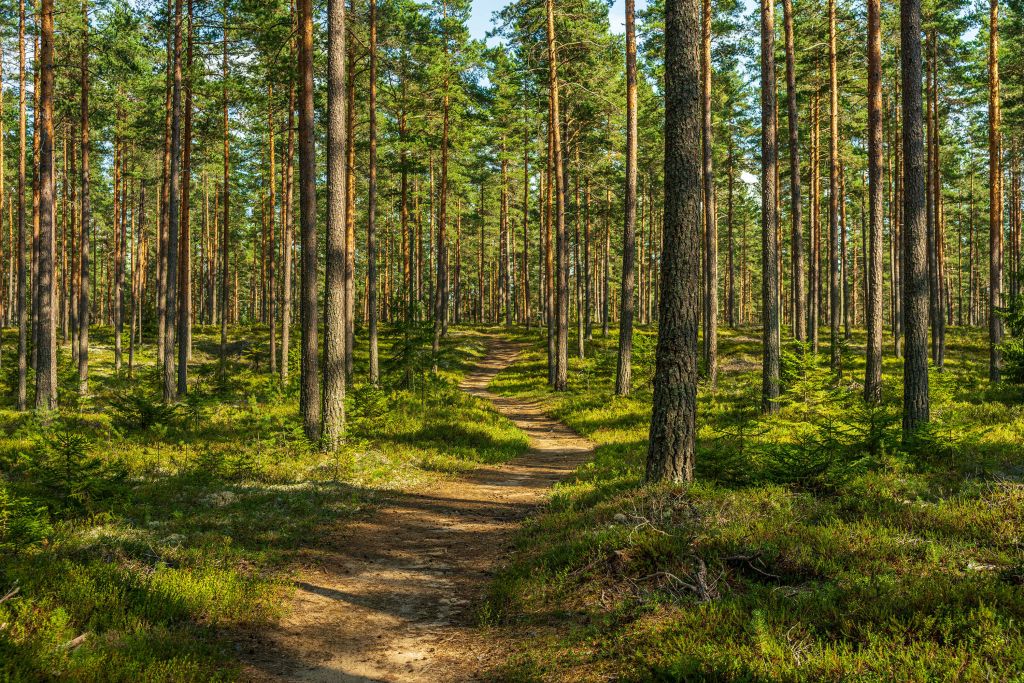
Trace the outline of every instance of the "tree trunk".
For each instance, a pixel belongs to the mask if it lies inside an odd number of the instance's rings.
[[[712,78],[711,51],[712,12],[711,0],[703,0],[701,67],[702,73],[703,169],[704,269],[704,325],[703,346],[705,367],[709,389],[714,390],[717,384],[717,368],[718,266],[717,210],[713,166],[713,136],[711,106]],[[653,203],[648,210],[653,214]]]
[[[884,202],[882,173],[883,165],[881,21],[881,0],[868,0],[867,16],[868,124],[869,241],[868,259],[866,263],[868,288],[867,309],[867,342],[864,397],[866,402],[877,403],[881,400],[882,354],[882,303],[883,269],[882,239]]]
[[[326,282],[325,286],[323,424],[323,436],[325,448],[335,450],[339,447],[344,433],[346,377],[346,290],[345,286],[347,250],[348,160],[348,122],[346,86],[347,46],[345,7],[344,0],[330,0],[328,8],[328,120],[327,151],[328,181]]]
[[[369,57],[369,171],[367,217],[367,266],[368,288],[367,306],[368,310],[369,382],[375,386],[379,383],[377,295],[378,291],[376,218],[377,208],[377,83],[377,7],[376,0],[369,0],[370,38]]]
[[[293,187],[295,88],[294,81],[289,87],[286,154],[282,176],[282,194],[281,217],[282,230],[281,249],[282,284],[281,315],[281,354],[280,373],[282,384],[287,384],[289,379],[289,366],[292,306],[292,259],[293,231]],[[295,51],[294,40],[290,52],[294,58]]]
[[[306,438],[314,442],[320,437],[321,417],[321,403],[318,358],[318,327],[317,290],[318,270],[317,255],[316,164],[314,142],[313,24],[312,17],[312,0],[299,0],[299,55],[300,100],[299,105],[299,162],[301,257],[301,316],[302,338],[300,404]]]
[[[88,1],[83,0],[83,19],[82,48],[80,66],[80,91],[81,179],[80,198],[81,208],[79,258],[78,320],[79,340],[78,369],[79,395],[84,396],[88,391],[89,334],[90,318],[89,293],[89,249],[91,226],[89,145],[89,80],[88,76],[89,64]],[[24,100],[22,100],[22,138],[24,138]],[[24,277],[23,268],[19,267],[19,280],[23,283]],[[19,356],[19,388],[21,385],[21,360]],[[19,389],[19,402],[23,393]],[[20,174],[24,175],[23,162]],[[23,224],[19,226],[23,232]]]
[[[546,34],[548,58],[548,78],[550,107],[549,111],[553,158],[555,207],[555,238],[556,254],[555,275],[557,280],[555,302],[555,373],[553,387],[557,392],[567,390],[568,336],[568,270],[569,266],[568,245],[565,222],[565,179],[562,155],[561,120],[557,63],[557,52],[554,17],[554,0],[546,0]],[[627,16],[631,13],[627,7]]]
[[[220,331],[220,342],[219,355],[221,380],[226,380],[229,273],[230,211],[230,164],[229,141],[228,78],[228,26],[227,3],[223,15],[222,56],[222,107],[223,129],[223,208],[221,252]]]
[[[792,0],[784,0],[785,45],[790,168],[791,236],[793,329],[796,340],[801,341],[805,338],[806,324],[803,264],[802,215],[799,134],[795,65],[795,48]]]
[[[662,262],[662,292],[660,303],[653,404],[646,470],[647,480],[687,481],[692,480],[696,427],[698,300],[700,263],[699,252],[701,217],[700,209],[702,166],[698,119],[701,109],[700,68],[693,58],[699,39],[699,14],[696,0],[669,0],[666,7],[665,54],[666,71],[664,252]],[[627,22],[631,12],[627,9]]]
[[[777,143],[776,138],[777,122],[775,86],[776,82],[774,36],[774,0],[761,0],[761,80],[762,84],[761,113],[762,153],[762,297],[763,335],[762,410],[766,413],[778,412],[780,365],[779,330],[779,285],[777,264],[779,249],[775,201],[777,178]],[[836,340],[833,336],[833,346]]]
[[[989,157],[990,253],[989,321],[989,344],[990,352],[989,377],[991,382],[998,383],[1001,378],[1002,353],[1000,347],[1002,340],[1002,319],[997,312],[1002,305],[1002,263],[1003,259],[1002,234],[1002,210],[1001,137],[1000,123],[1001,119],[1000,84],[998,52],[999,48],[998,25],[998,0],[990,0],[989,73],[989,93],[988,104],[989,120],[988,135]]]
[[[355,110],[355,48],[354,41],[346,41],[346,179],[347,183],[345,213],[346,226],[345,249],[345,350],[346,378],[352,378],[354,362],[355,281]],[[348,15],[355,16],[355,0],[350,0]]]
[[[37,244],[38,282],[34,283],[38,292],[38,316],[36,384],[35,407],[37,411],[49,411],[57,408],[56,359],[56,319],[54,305],[54,174],[53,151],[54,54],[54,35],[53,0],[40,0],[40,90],[38,100],[40,108],[39,119],[41,126],[37,132],[39,143],[38,171],[39,175],[39,237]]]
[[[830,285],[829,290],[830,314],[830,367],[840,378],[842,374],[840,345],[841,299],[840,261],[839,188],[839,109],[837,63],[836,14],[836,0],[828,0],[829,26],[829,60],[830,98],[829,119],[830,123],[829,202],[829,245],[828,252]]]
[[[268,83],[268,152],[269,156],[268,193],[269,244],[267,249],[268,259],[268,287],[269,291],[268,312],[269,344],[269,371],[271,375],[277,375],[277,288],[275,262],[276,222],[276,155],[274,131],[276,125],[273,106],[273,88]]]
[[[903,128],[902,145],[904,169],[903,176],[903,261],[902,265],[905,336],[903,427],[903,442],[909,442],[917,429],[929,420],[928,371],[928,299],[927,236],[925,208],[925,166],[922,121],[923,109],[921,92],[922,70],[921,39],[921,0],[903,0],[900,7],[901,15],[902,108]]]
[[[635,244],[637,197],[637,74],[634,0],[626,0],[626,178],[621,283],[618,361],[615,392],[620,396],[628,395],[631,390],[631,362],[633,341]],[[688,24],[691,19],[696,22],[696,17],[689,17],[688,12],[697,9],[689,7],[693,0],[672,0],[672,15],[679,23],[675,30],[691,30]],[[686,41],[692,36],[674,35],[673,40]],[[680,42],[675,47],[684,50],[688,42]]]
[[[188,0],[187,37],[185,64],[186,73],[184,108],[184,134],[182,156],[181,210],[177,334],[178,349],[177,390],[179,396],[187,393],[188,363],[191,357],[192,335],[192,275],[191,252],[191,183],[193,84],[193,0]],[[271,194],[273,191],[273,164],[271,164]],[[273,220],[273,208],[271,207],[271,224]]]

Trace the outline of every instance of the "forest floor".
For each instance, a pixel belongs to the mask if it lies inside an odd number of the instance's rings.
[[[494,395],[487,388],[491,380],[520,356],[522,345],[500,340],[490,342],[488,355],[460,386],[464,391],[489,401],[530,438],[530,451],[507,464],[481,467],[462,477],[435,482],[395,496],[365,520],[340,523],[299,556],[303,567],[295,582],[297,591],[284,619],[272,631],[250,633],[244,677],[262,681],[347,681],[431,682],[476,680],[504,662],[514,647],[512,635],[495,628],[480,627],[479,605],[494,571],[508,553],[510,541],[520,522],[545,501],[551,485],[569,475],[592,454],[593,445],[544,413],[532,402]]]

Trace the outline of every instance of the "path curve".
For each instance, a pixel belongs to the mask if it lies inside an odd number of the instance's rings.
[[[487,587],[492,571],[508,553],[510,541],[521,521],[546,501],[549,488],[592,455],[593,444],[544,414],[540,407],[488,392],[487,387],[496,374],[516,360],[523,347],[504,340],[494,340],[484,361],[460,385],[465,392],[489,401],[529,436],[531,450],[509,464],[480,467],[464,477],[432,483],[429,488],[397,495],[367,519],[345,525],[337,538],[327,539],[302,573],[289,614],[272,632],[254,635],[245,650],[244,678],[255,681],[430,683],[471,681],[508,656],[508,645],[493,633],[484,634],[473,626],[473,612]]]

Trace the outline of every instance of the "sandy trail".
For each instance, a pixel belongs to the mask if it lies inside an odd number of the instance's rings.
[[[432,484],[429,488],[395,496],[366,520],[344,525],[336,538],[323,538],[297,583],[296,599],[285,619],[271,632],[255,635],[243,646],[244,678],[256,681],[417,682],[473,681],[516,649],[504,636],[474,628],[473,617],[493,570],[507,554],[509,543],[520,522],[546,501],[549,488],[591,456],[593,445],[531,404],[492,394],[486,388],[495,375],[514,361],[523,347],[496,339],[476,371],[462,382],[461,389],[489,401],[529,436],[531,448],[525,455],[506,465],[481,467],[466,476]]]

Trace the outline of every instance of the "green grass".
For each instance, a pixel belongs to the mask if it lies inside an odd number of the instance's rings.
[[[0,605],[0,680],[159,681],[233,680],[239,674],[231,634],[239,629],[262,629],[282,615],[297,553],[315,547],[323,532],[369,512],[393,491],[406,490],[484,463],[504,461],[526,450],[526,440],[513,424],[457,389],[457,383],[484,353],[484,337],[472,331],[455,331],[444,344],[436,376],[429,372],[428,334],[384,327],[381,341],[382,389],[366,385],[366,347],[357,345],[355,380],[348,393],[349,437],[343,451],[325,454],[304,439],[298,412],[298,343],[294,344],[289,385],[267,374],[266,328],[233,329],[228,381],[217,379],[218,329],[199,327],[196,334],[189,398],[171,410],[160,405],[152,346],[147,345],[137,360],[135,378],[114,374],[111,330],[98,327],[92,334],[90,397],[78,406],[68,348],[61,348],[61,411],[44,417],[15,412],[10,402],[14,340],[5,338],[0,413],[0,597],[16,587],[19,593]],[[88,635],[77,647],[69,644],[82,633]]]
[[[496,679],[532,681],[823,680],[1019,680],[1024,678],[1024,458],[1024,410],[1019,386],[987,386],[987,343],[979,331],[950,330],[945,372],[931,374],[933,423],[910,453],[900,447],[901,360],[886,356],[883,406],[868,410],[860,400],[864,335],[857,333],[844,350],[844,378],[836,384],[822,359],[791,346],[784,352],[784,406],[778,417],[760,417],[760,332],[723,330],[720,345],[721,374],[717,391],[700,388],[696,480],[691,486],[642,486],[653,372],[654,330],[637,331],[633,395],[614,398],[615,336],[588,344],[588,360],[570,362],[570,391],[555,395],[545,388],[546,362],[539,336],[524,361],[498,375],[492,390],[542,401],[554,415],[598,443],[595,458],[572,480],[557,487],[549,510],[520,532],[513,556],[494,581],[483,621],[532,636],[522,653],[493,674]]]

